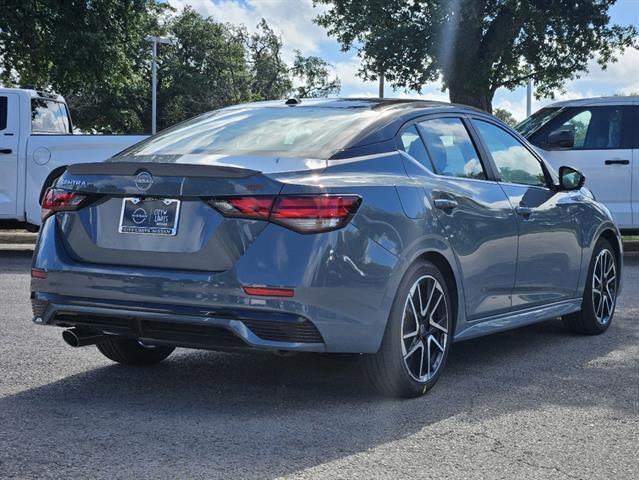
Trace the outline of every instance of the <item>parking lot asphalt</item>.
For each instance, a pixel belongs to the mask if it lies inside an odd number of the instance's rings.
[[[307,355],[280,357],[265,353],[235,354],[180,350],[162,364],[147,369],[113,365],[93,347],[73,349],[62,342],[61,330],[32,324],[28,297],[30,252],[0,251],[0,478],[184,479],[189,478],[332,478],[401,478],[606,479],[637,478],[639,459],[639,256],[626,256],[625,286],[612,327],[604,336],[590,337],[568,334],[557,320],[454,345],[445,373],[427,396],[412,400],[396,400],[375,396],[360,376],[354,358]]]

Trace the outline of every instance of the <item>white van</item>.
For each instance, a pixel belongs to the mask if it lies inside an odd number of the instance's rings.
[[[639,233],[639,96],[613,97],[584,99],[559,102],[541,109],[515,127],[521,134],[527,138],[556,169],[564,165],[572,166],[586,175],[586,187],[594,193],[595,197],[609,208],[623,233]]]

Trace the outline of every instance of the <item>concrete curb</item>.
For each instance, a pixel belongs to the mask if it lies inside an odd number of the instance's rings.
[[[31,245],[35,244],[37,237],[38,233],[34,233],[19,231],[0,231],[0,244],[17,244],[24,245],[28,244]]]

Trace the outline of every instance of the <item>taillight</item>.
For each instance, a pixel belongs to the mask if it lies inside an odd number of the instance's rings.
[[[356,195],[287,195],[278,197],[268,196],[242,197],[233,197],[210,200],[211,205],[224,215],[228,217],[260,219],[276,223],[301,233],[317,233],[333,230],[345,226],[357,210],[361,202],[361,198]]]
[[[41,215],[42,221],[58,211],[65,211],[74,210],[80,207],[83,202],[87,197],[83,195],[63,190],[53,188],[49,188],[46,192],[42,201],[41,208]]]
[[[224,215],[228,217],[245,218],[268,220],[274,201],[276,197],[270,196],[256,197],[234,197],[223,199],[216,199],[209,201],[213,206]]]

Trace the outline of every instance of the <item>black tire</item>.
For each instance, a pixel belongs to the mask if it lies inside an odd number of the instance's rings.
[[[148,366],[156,364],[167,358],[175,349],[175,347],[159,346],[144,346],[136,339],[113,337],[115,338],[107,338],[97,344],[98,350],[109,359],[122,364],[138,366]]]
[[[435,265],[429,262],[419,262],[410,267],[399,286],[393,304],[380,349],[376,354],[365,354],[360,357],[363,374],[380,393],[391,396],[409,398],[424,395],[437,381],[445,365],[450,348],[454,326],[452,303],[444,276]],[[432,284],[434,290],[436,284],[432,279],[436,280],[441,289],[436,291],[437,295],[443,295],[444,305],[446,313],[446,334],[430,326],[425,326],[424,333],[416,321],[416,332],[420,332],[412,339],[406,339],[406,326],[413,315],[407,314],[407,322],[403,324],[404,313],[410,309],[409,297],[412,287],[419,281],[417,288],[430,292],[427,285]],[[430,344],[437,356],[433,353],[431,358],[437,362],[424,378],[419,380],[415,371],[409,372],[410,367],[404,360],[404,351],[410,352],[421,340],[423,346]],[[440,320],[435,319],[436,323],[444,324],[441,301],[434,310]],[[428,338],[434,335],[439,340],[437,345],[441,344],[443,339],[443,351],[437,348]],[[433,304],[427,303],[432,309],[436,301],[433,294]],[[426,350],[421,348],[422,362]],[[426,321],[429,309],[421,320]],[[415,290],[413,295],[418,298],[419,291]],[[417,307],[420,311],[420,317],[423,306]],[[419,368],[412,363],[413,369]],[[419,364],[420,371],[423,364]]]
[[[608,240],[602,238],[596,243],[589,267],[582,304],[582,309],[578,312],[572,313],[561,318],[566,328],[572,332],[581,334],[596,335],[604,333],[609,327],[612,321],[616,304],[616,296],[618,287],[619,277],[618,269],[619,261],[612,246]],[[598,299],[597,294],[593,295],[593,289],[596,282],[594,275],[598,259],[602,255],[607,255],[603,252],[608,252],[614,261],[614,272],[615,278],[611,285],[614,290],[614,297],[612,300],[612,307],[609,308],[609,314],[606,316],[602,307],[600,315],[596,304]]]

